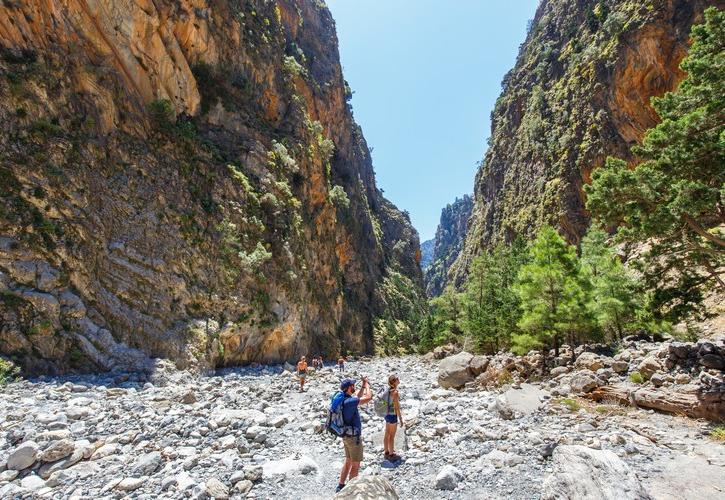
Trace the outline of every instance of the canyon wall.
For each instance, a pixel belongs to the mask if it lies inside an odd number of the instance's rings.
[[[418,237],[407,215],[397,210],[377,189],[368,147],[348,103],[351,92],[341,73],[334,22],[323,2],[299,0],[118,0],[9,0],[0,4],[0,310],[0,352],[18,362],[27,373],[155,368],[156,358],[170,358],[181,368],[290,360],[302,354],[364,353],[373,351],[373,326],[382,316],[406,322],[388,307],[389,287],[380,286],[392,275],[405,277],[410,293],[422,295]]]
[[[657,123],[657,116],[649,104],[650,98],[675,89],[684,76],[678,65],[687,52],[691,25],[701,20],[704,9],[709,6],[725,7],[724,1],[684,0],[543,0],[537,10],[514,67],[503,79],[502,92],[492,113],[492,129],[487,152],[474,184],[475,202],[464,247],[448,274],[448,280],[460,286],[474,257],[501,242],[511,242],[518,234],[530,239],[542,225],[553,224],[571,243],[578,243],[590,224],[582,186],[589,181],[591,172],[610,155],[633,160],[629,148],[642,138],[645,131]]]

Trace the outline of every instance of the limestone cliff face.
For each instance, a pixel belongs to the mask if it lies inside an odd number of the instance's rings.
[[[457,258],[463,247],[467,233],[469,220],[473,207],[473,198],[467,194],[456,200],[442,209],[439,225],[436,231],[432,262],[425,272],[426,291],[429,297],[435,297],[442,293],[448,281],[448,271]]]
[[[380,286],[391,272],[404,274],[418,293],[423,285],[417,257],[419,240],[408,219],[377,191],[368,148],[348,106],[349,90],[341,74],[334,23],[323,3],[300,0],[93,0],[11,0],[0,4],[0,300],[0,352],[17,360],[28,373],[109,369],[152,369],[155,357],[171,358],[180,366],[210,367],[256,361],[282,361],[306,353],[371,352],[375,318],[392,315]]]
[[[516,235],[531,236],[544,224],[553,224],[572,242],[577,243],[589,225],[582,185],[589,181],[590,173],[610,155],[631,159],[629,150],[658,119],[649,104],[650,98],[674,89],[684,75],[677,66],[686,54],[691,26],[700,19],[705,8],[711,5],[725,6],[725,2],[697,0],[602,0],[542,0],[525,43],[521,46],[516,65],[503,79],[503,91],[492,114],[492,134],[484,162],[476,177],[474,189],[475,203],[465,247],[450,273],[454,282],[461,283],[474,256],[501,241],[511,241]]]

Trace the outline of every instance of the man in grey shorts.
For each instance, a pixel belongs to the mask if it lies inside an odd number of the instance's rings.
[[[338,492],[344,487],[347,480],[355,478],[358,474],[361,463],[363,459],[363,446],[361,434],[361,421],[358,406],[368,403],[372,398],[372,392],[369,386],[368,380],[365,376],[362,380],[362,385],[356,396],[352,395],[355,393],[355,380],[349,379],[345,379],[341,382],[340,389],[345,395],[342,410],[344,422],[353,428],[355,435],[343,437],[346,459],[342,469],[338,486],[336,490]]]

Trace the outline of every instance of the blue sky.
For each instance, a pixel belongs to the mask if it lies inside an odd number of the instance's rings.
[[[472,192],[477,162],[482,159],[490,131],[489,115],[500,92],[501,78],[514,64],[519,45],[524,41],[527,20],[533,18],[539,0],[326,0],[336,22],[344,74],[355,93],[352,102],[355,116],[373,150],[373,160],[379,186],[399,208],[408,210],[422,241],[433,237],[443,207],[457,196]]]

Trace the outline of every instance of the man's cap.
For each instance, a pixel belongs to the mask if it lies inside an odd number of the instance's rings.
[[[349,379],[349,378],[341,381],[340,386],[340,390],[344,391],[351,386],[355,386],[356,382],[354,379]]]

